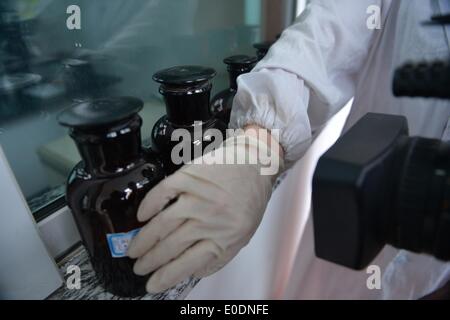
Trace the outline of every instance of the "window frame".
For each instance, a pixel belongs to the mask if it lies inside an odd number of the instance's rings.
[[[0,190],[2,190],[2,199],[0,203],[0,210],[3,219],[7,219],[7,223],[2,224],[2,243],[0,247],[9,251],[6,255],[5,260],[1,263],[2,271],[0,275],[2,287],[2,297],[8,299],[44,299],[62,285],[63,279],[46,242],[42,234],[43,229],[37,225],[13,172],[0,143]],[[72,229],[72,225],[68,225],[68,229]],[[46,281],[41,281],[44,276]]]
[[[50,202],[35,212],[31,212],[30,206],[26,200],[22,190],[18,186],[17,191],[20,200],[9,199],[1,200],[9,203],[13,207],[18,207],[25,206],[33,218],[39,231],[41,239],[44,243],[51,257],[56,261],[63,257],[67,253],[75,246],[81,243],[81,239],[71,212],[65,200],[65,195],[62,195]],[[0,165],[12,168],[6,156],[0,157]],[[0,143],[0,155],[4,153]],[[0,181],[0,184],[9,183],[9,181]],[[13,172],[14,180],[15,177]]]

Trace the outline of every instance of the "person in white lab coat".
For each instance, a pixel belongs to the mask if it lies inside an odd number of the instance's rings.
[[[392,76],[395,68],[410,60],[448,59],[450,52],[449,34],[444,27],[425,27],[420,23],[429,19],[432,15],[450,11],[449,1],[431,0],[344,0],[340,1],[312,0],[292,26],[285,30],[266,56],[250,74],[240,76],[230,123],[234,128],[244,128],[250,139],[245,142],[241,139],[227,141],[222,148],[226,154],[255,153],[254,144],[262,145],[280,155],[276,161],[289,165],[302,158],[314,139],[330,119],[354,96],[354,103],[346,124],[347,129],[369,111],[404,115],[408,118],[411,135],[440,138],[450,115],[450,104],[445,100],[394,98],[391,91]],[[202,277],[216,272],[232,259],[249,241],[260,223],[271,194],[273,176],[259,175],[260,165],[187,165],[152,190],[142,202],[138,215],[141,220],[149,222],[131,244],[128,255],[138,259],[134,269],[137,274],[146,274],[155,270],[147,285],[148,291],[161,291],[191,275]],[[448,281],[449,265],[426,256],[385,248],[378,261],[383,270],[383,288],[376,293],[367,289],[365,272],[355,272],[314,258],[312,240],[299,245],[294,267],[289,275],[290,279],[276,298],[419,298],[429,293]],[[380,8],[380,28],[371,28],[368,24],[370,6]],[[280,129],[279,137],[262,137],[249,129],[260,128],[265,130]],[[309,221],[302,238],[311,238],[311,225]],[[166,207],[167,202],[175,198],[176,202]],[[277,153],[278,144],[282,150]]]

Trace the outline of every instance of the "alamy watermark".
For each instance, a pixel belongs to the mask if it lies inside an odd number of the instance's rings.
[[[66,25],[67,29],[72,30],[81,30],[81,10],[79,6],[77,5],[71,5],[67,7],[66,12],[69,15],[66,20]]]
[[[366,273],[370,275],[369,276],[366,281],[366,285],[369,290],[381,290],[381,268],[377,265],[371,265],[367,268]]]
[[[66,26],[68,30],[73,31],[81,30],[82,28],[81,21],[81,10],[80,6],[76,5],[69,5],[66,10],[67,16],[68,14],[66,21]],[[75,45],[76,48],[81,48],[82,46],[81,42],[76,42]]]
[[[66,280],[66,286],[68,290],[80,290],[81,288],[81,268],[76,265],[69,265],[66,270],[66,273],[68,276]]]
[[[174,130],[171,136],[171,140],[178,143],[172,148],[171,155],[171,161],[176,165],[181,165],[186,163],[208,165],[243,165],[247,164],[260,166],[260,175],[273,175],[279,172],[280,166],[280,149],[279,144],[273,141],[279,141],[280,132],[276,129],[268,131],[264,129],[227,129],[225,136],[219,129],[211,129],[203,130],[200,122],[195,122],[193,135],[186,129],[183,128]],[[242,147],[249,152],[238,152]],[[270,148],[267,141],[272,141]],[[203,147],[203,143],[208,144]],[[251,139],[255,142],[250,143]]]
[[[366,21],[367,28],[370,30],[381,29],[381,10],[380,6],[376,5],[370,5],[369,7],[368,5],[366,12],[369,16]]]

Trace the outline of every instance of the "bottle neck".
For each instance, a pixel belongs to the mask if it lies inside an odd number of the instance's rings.
[[[227,70],[228,70],[229,77],[229,81],[230,89],[234,91],[236,91],[238,86],[237,85],[237,79],[240,75],[248,73],[252,70],[252,67],[242,67],[244,66],[238,67],[234,67],[229,66]]]
[[[140,128],[142,124],[142,120],[138,115],[129,120],[125,123],[118,124],[113,128],[103,129],[99,129],[95,131],[88,131],[72,130],[71,135],[75,140],[82,159],[85,165],[85,169],[89,174],[96,175],[107,175],[114,174],[126,171],[134,167],[139,161],[142,155],[141,137]]]
[[[209,82],[208,84],[201,86],[189,88],[177,88],[161,86],[160,92],[164,97],[168,120],[173,124],[180,126],[191,126],[194,122],[199,121],[205,122],[211,119],[212,115],[209,107],[210,99],[211,85]]]
[[[237,89],[237,80],[238,76],[242,73],[240,73],[235,70],[228,70],[229,76],[229,86],[231,90],[236,91]]]
[[[258,49],[256,54],[257,56],[258,61],[261,61],[267,54],[268,50],[262,49]]]

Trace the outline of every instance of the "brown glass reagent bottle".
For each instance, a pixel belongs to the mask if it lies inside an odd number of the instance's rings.
[[[94,269],[98,278],[107,291],[122,297],[135,297],[145,295],[145,285],[148,278],[135,275],[133,271],[134,261],[126,256],[126,250],[129,242],[143,224],[138,222],[136,215],[139,205],[145,194],[163,178],[164,174],[161,163],[153,153],[142,148],[140,130],[142,120],[137,113],[142,107],[143,103],[138,99],[127,97],[103,99],[80,103],[62,112],[57,119],[62,125],[70,127],[70,135],[75,141],[82,159],[69,176],[66,195],[68,204],[73,214],[84,244],[88,252]]]
[[[163,96],[165,100],[167,115],[158,120],[154,126],[152,132],[152,138],[153,146],[162,156],[164,160],[165,168],[167,174],[171,174],[180,168],[183,164],[173,163],[171,155],[173,148],[180,143],[180,141],[173,141],[172,136],[173,132],[178,129],[183,130],[188,133],[189,137],[186,141],[181,141],[185,146],[185,150],[190,149],[190,156],[188,161],[193,160],[196,154],[202,155],[206,147],[215,142],[213,138],[208,134],[209,129],[215,129],[219,130],[224,140],[227,127],[225,123],[215,118],[210,109],[210,95],[212,86],[211,80],[216,74],[214,69],[197,66],[180,66],[163,70],[157,73],[152,77],[155,81],[161,84],[159,91]],[[201,136],[196,137],[197,132],[201,133]]]
[[[256,57],[251,57],[244,55],[236,55],[224,59],[224,63],[227,64],[227,68],[229,75],[229,88],[220,92],[216,95],[214,97],[211,102],[211,112],[219,119],[228,125],[230,121],[230,117],[234,98],[236,94],[237,90],[237,78],[241,75],[250,72],[258,61]]]
[[[257,60],[259,61],[263,59],[267,54],[271,47],[275,42],[276,41],[263,41],[265,42],[256,43],[252,46],[256,49]],[[279,37],[278,35],[277,39]]]

